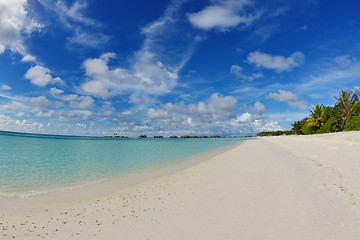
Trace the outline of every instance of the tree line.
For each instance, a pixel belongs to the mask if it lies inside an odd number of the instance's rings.
[[[259,136],[264,136],[287,135],[291,134],[300,135],[319,134],[346,131],[360,131],[360,89],[358,87],[353,91],[342,90],[338,96],[335,96],[336,102],[333,106],[325,106],[318,103],[310,110],[309,116],[299,121],[293,122],[291,131],[262,132],[256,135]]]

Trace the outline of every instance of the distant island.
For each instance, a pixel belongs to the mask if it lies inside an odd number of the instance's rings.
[[[197,136],[198,135],[192,136],[188,135],[180,136],[172,135],[168,138],[174,139],[178,139],[179,138],[183,139],[198,138],[223,138],[219,135],[213,135],[209,136],[205,135],[201,135]],[[119,138],[124,139],[128,138],[128,136],[118,135],[119,134],[115,134],[112,136],[103,136],[103,138]],[[156,135],[152,137],[156,139],[162,139],[165,137],[161,135]],[[146,135],[139,135],[138,138],[141,139],[146,139],[149,137]]]

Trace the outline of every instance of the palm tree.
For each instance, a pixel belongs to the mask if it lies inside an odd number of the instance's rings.
[[[318,105],[320,104],[316,103],[315,108],[314,106],[312,110],[308,110],[310,111],[310,115],[307,121],[307,126],[312,127],[320,128],[323,122],[324,115],[325,111],[325,109],[323,105]]]
[[[300,135],[302,134],[301,129],[302,129],[302,125],[300,121],[298,121],[294,122],[293,124],[291,124],[293,128],[292,129],[293,133],[296,135]]]
[[[359,99],[360,97],[360,88],[355,88],[355,92],[357,95]]]
[[[342,90],[339,97],[333,97],[338,101],[336,105],[339,108],[342,122],[341,124],[341,128],[342,130],[345,125],[345,124],[350,117],[351,117],[351,113],[355,105],[359,100],[357,93],[358,95],[359,89],[355,89],[356,93],[351,92],[353,91],[348,91]]]

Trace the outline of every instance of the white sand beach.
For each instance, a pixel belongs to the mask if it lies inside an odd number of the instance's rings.
[[[106,184],[76,190],[25,198],[0,198],[0,239],[189,239],[235,239],[260,240],[271,239],[275,240],[334,239],[360,239],[360,132],[341,133],[311,136],[290,136],[259,138],[247,141],[232,149],[189,167],[183,170],[150,179],[125,187],[112,184],[111,191],[100,191],[101,194],[90,194],[106,188]]]

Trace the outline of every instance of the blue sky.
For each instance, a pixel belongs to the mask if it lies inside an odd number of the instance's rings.
[[[291,128],[290,124],[307,116],[308,110],[317,102],[327,105],[334,105],[334,98],[342,89],[351,90],[360,85],[360,18],[358,12],[360,5],[358,1],[304,1],[276,0],[272,1],[242,0],[206,0],[112,1],[20,0],[0,1],[0,130],[58,134],[89,135],[110,135],[114,132],[130,136],[142,134],[155,135],[211,134],[236,135]]]

